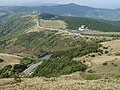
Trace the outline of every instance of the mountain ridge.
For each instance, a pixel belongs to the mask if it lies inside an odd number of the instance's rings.
[[[72,3],[68,4],[63,4],[51,6],[44,5],[40,6],[35,6],[29,7],[31,6],[27,7],[29,6],[0,6],[0,10],[3,9],[1,10],[7,11],[11,11],[17,13],[21,12],[23,13],[27,13],[32,12],[36,10],[40,12],[41,13],[49,13],[58,15],[67,16],[82,17],[86,17],[93,18],[102,19],[116,21],[120,21],[120,12],[119,8],[117,9],[109,9],[99,8],[95,8],[87,6],[79,5]]]

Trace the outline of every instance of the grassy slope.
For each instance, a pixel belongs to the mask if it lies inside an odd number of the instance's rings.
[[[40,20],[40,26],[51,28],[62,29],[66,29],[66,27],[65,22],[64,22],[60,20]]]
[[[92,81],[84,80],[80,80],[80,77],[77,77],[77,75],[66,75],[68,76],[64,76],[57,78],[49,78],[51,79],[47,78],[29,78],[31,79],[27,78],[21,80],[23,81],[20,83],[15,83],[15,81],[14,80],[10,78],[11,79],[6,78],[8,79],[0,79],[0,89],[2,90],[6,89],[4,90],[21,90],[19,89],[26,90],[109,90],[107,89],[114,90],[120,90],[120,81],[108,79],[96,80],[90,80]]]

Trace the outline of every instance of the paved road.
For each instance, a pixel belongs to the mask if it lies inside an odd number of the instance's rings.
[[[32,73],[33,70],[38,66],[42,64],[42,61],[38,63],[32,65],[24,71],[23,72],[24,74],[28,74]],[[57,29],[51,28],[47,28],[43,27],[46,29],[52,30],[56,30],[62,32],[68,32],[72,34],[77,36],[82,35],[78,32],[71,32],[67,30]],[[36,26],[39,27],[40,27],[38,19],[36,19]],[[49,60],[47,59],[51,57],[51,55],[49,55],[42,58],[44,59],[48,58],[46,59]]]
[[[79,32],[72,31],[59,29],[49,28],[45,28],[45,29],[58,31],[61,32],[67,32],[73,34],[71,35],[80,36],[83,35]]]
[[[25,70],[23,72],[24,74],[29,75],[31,73],[32,73],[33,70],[38,66],[42,64],[42,60],[41,62],[34,64],[29,67]]]
[[[28,75],[32,73],[36,67],[37,67],[42,64],[42,60],[41,62],[39,62],[35,64],[32,65],[22,72],[25,74]],[[40,59],[43,60],[49,60],[52,55],[53,54],[48,54],[44,56]]]
[[[55,30],[62,32],[67,32],[72,34],[76,36],[80,36],[82,34],[79,32],[74,32],[67,30],[65,30],[53,28],[42,27],[49,30],[53,30],[57,31]],[[37,17],[36,21],[36,25],[37,27],[41,27],[39,21]]]

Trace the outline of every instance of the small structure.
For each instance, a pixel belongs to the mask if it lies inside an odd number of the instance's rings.
[[[85,25],[80,25],[82,26],[77,29],[80,31],[89,31],[91,30],[87,28],[89,27],[85,27]]]
[[[74,32],[76,33],[72,33],[77,36],[82,36],[80,35],[82,34],[78,33]]]
[[[35,10],[31,13],[35,14],[39,14],[41,13],[37,10]]]

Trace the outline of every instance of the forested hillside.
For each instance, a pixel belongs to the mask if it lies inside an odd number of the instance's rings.
[[[58,57],[65,56],[71,58],[78,56],[82,56],[88,53],[93,52],[97,52],[97,49],[99,46],[96,41],[92,40],[94,41],[86,41],[85,39],[81,38],[76,38],[78,37],[74,38],[70,37],[66,38],[63,36],[55,33],[57,33],[56,31],[52,31],[46,30],[47,31],[42,31],[38,33],[38,32],[33,33],[25,34],[19,37],[16,41],[14,45],[22,45],[20,46],[24,47],[29,50],[38,51],[39,54],[49,52],[54,53],[53,57],[60,56]],[[84,47],[84,52],[83,50]]]
[[[74,29],[78,30],[78,29],[81,25],[85,25],[87,27],[92,30],[96,30],[106,32],[119,32],[120,30],[120,26],[119,26],[115,24],[119,24],[116,20],[116,22],[109,21],[105,20],[107,21],[101,20],[99,20],[91,18],[86,18],[72,17],[60,17],[58,18],[64,21],[68,24],[68,29]]]

